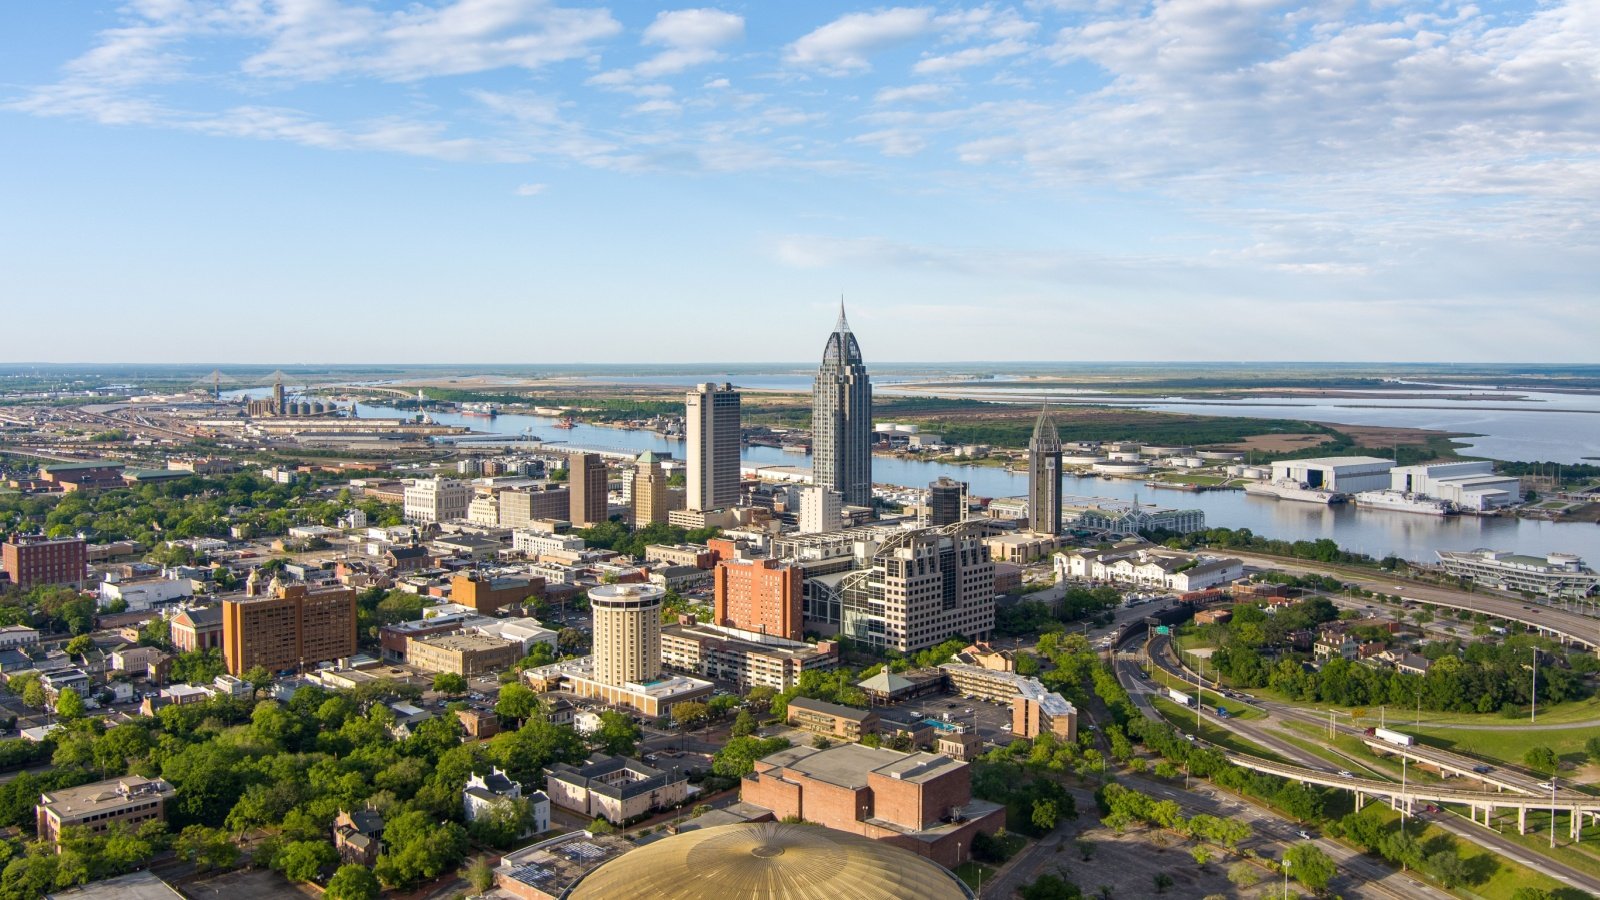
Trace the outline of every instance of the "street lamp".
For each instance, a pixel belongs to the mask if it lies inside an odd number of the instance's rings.
[[[1284,882],[1283,893],[1284,900],[1288,900],[1289,892],[1288,884],[1289,876],[1289,870],[1291,866],[1291,861],[1286,857],[1283,861]]]
[[[1557,777],[1553,774],[1550,779],[1551,791],[1551,821],[1549,829],[1549,845],[1552,850],[1555,845],[1556,817],[1557,813],[1556,806],[1556,787]],[[1576,808],[1573,816],[1577,815]]]

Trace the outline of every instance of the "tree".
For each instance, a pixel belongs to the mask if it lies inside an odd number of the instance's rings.
[[[1453,889],[1467,882],[1470,877],[1470,869],[1457,851],[1447,848],[1432,854],[1425,859],[1425,867],[1429,873],[1448,889]]]
[[[315,880],[323,868],[332,865],[338,861],[338,856],[332,845],[324,841],[294,841],[273,856],[272,865],[291,881],[308,882]]]
[[[434,675],[431,688],[436,692],[449,695],[459,695],[467,692],[468,686],[465,678],[461,674],[450,672],[441,672]]]
[[[381,887],[377,878],[367,867],[356,864],[348,864],[340,867],[329,881],[325,894],[326,900],[377,900],[381,895]]]
[[[413,885],[421,881],[433,878],[459,863],[466,853],[467,837],[461,826],[453,822],[436,824],[422,810],[410,810],[388,820],[384,835],[385,847],[374,868],[375,874],[384,885],[392,888]]]
[[[74,688],[63,688],[58,695],[55,704],[55,712],[62,720],[69,720],[81,718],[86,711],[84,703]]]
[[[263,690],[271,686],[275,680],[271,671],[260,664],[247,669],[242,673],[241,678],[252,685],[252,696],[258,695]]]
[[[76,656],[80,656],[95,647],[93,640],[87,635],[77,635],[67,642],[65,649],[67,653]]]
[[[730,737],[741,737],[750,735],[756,730],[757,724],[753,715],[747,709],[739,711],[730,730]]]
[[[1241,888],[1248,888],[1258,883],[1260,879],[1260,874],[1253,864],[1246,862],[1238,862],[1228,868],[1228,881]]]
[[[1168,873],[1162,872],[1153,874],[1153,882],[1156,894],[1163,893],[1174,884],[1174,880]]]
[[[231,868],[237,860],[240,852],[224,830],[200,825],[191,825],[184,829],[174,842],[174,851],[180,858],[193,862],[200,871]]]
[[[494,868],[486,856],[478,856],[462,874],[477,894],[486,894],[495,884]]]
[[[1200,868],[1205,868],[1213,856],[1210,848],[1205,845],[1201,844],[1191,848],[1190,854]]]
[[[1284,853],[1284,861],[1294,879],[1314,891],[1321,891],[1328,885],[1336,871],[1334,861],[1314,843],[1304,842],[1291,847]]]
[[[1560,765],[1560,760],[1557,754],[1550,747],[1541,745],[1530,748],[1524,755],[1524,763],[1531,768],[1550,773],[1558,772]]]
[[[781,737],[762,739],[750,736],[733,738],[720,750],[714,756],[712,769],[715,774],[731,778],[740,778],[752,772],[755,761],[789,747],[791,742]]]
[[[607,710],[600,714],[600,725],[589,738],[605,754],[616,756],[630,756],[635,752],[638,742],[642,735],[642,728],[629,715],[616,711]]]
[[[695,701],[684,701],[673,706],[671,716],[675,723],[687,730],[697,727],[708,719],[709,709],[706,704]]]
[[[508,848],[522,836],[531,821],[531,806],[527,799],[502,797],[493,802],[487,809],[480,811],[470,826],[469,832],[475,841],[501,848]]]
[[[521,725],[540,709],[538,695],[525,685],[513,682],[502,687],[497,698],[495,710],[501,720],[514,720]]]
[[[1591,761],[1600,763],[1600,736],[1595,736],[1588,739],[1585,743],[1585,750]]]
[[[1058,807],[1053,799],[1039,798],[1034,801],[1031,813],[1030,822],[1042,833],[1054,829],[1059,819]]]
[[[1040,876],[1031,883],[1019,889],[1018,894],[1023,900],[1079,900],[1083,896],[1081,890],[1074,884],[1052,873],[1047,873]]]

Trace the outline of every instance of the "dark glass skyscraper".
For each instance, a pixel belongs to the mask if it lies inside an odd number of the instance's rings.
[[[1029,529],[1037,533],[1056,535],[1061,532],[1063,479],[1062,467],[1062,446],[1056,425],[1046,409],[1042,409],[1028,446],[1029,480]]]
[[[814,381],[812,422],[814,483],[826,489],[838,491],[846,505],[870,506],[872,494],[871,459],[871,386],[858,344],[849,327],[841,300],[839,319],[826,345],[822,362]]]

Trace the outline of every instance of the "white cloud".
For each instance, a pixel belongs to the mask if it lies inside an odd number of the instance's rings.
[[[731,83],[729,79],[725,78],[716,78],[706,82],[703,87],[707,89],[726,89],[731,87]]]
[[[881,89],[875,95],[874,102],[881,104],[889,104],[907,102],[925,103],[942,100],[950,96],[951,90],[948,85],[919,84],[902,87]]]
[[[516,187],[513,192],[515,196],[524,197],[532,197],[543,193],[547,189],[548,185],[541,183],[525,183]]]
[[[643,34],[643,43],[680,48],[714,49],[743,37],[745,23],[741,16],[715,9],[704,8],[661,12]]]
[[[897,7],[879,12],[847,14],[803,36],[788,47],[785,59],[792,64],[835,74],[868,70],[871,66],[867,57],[873,52],[929,33],[934,28],[932,11],[927,8]]]
[[[633,107],[633,112],[644,114],[676,114],[681,113],[682,109],[681,105],[675,101],[665,100],[650,100]]]
[[[977,47],[968,48],[948,54],[926,57],[913,66],[914,71],[923,75],[939,74],[991,63],[1028,52],[1033,48],[1028,43],[1018,40],[1009,39]]]
[[[916,133],[897,129],[886,129],[863,134],[851,139],[853,143],[865,144],[877,147],[884,156],[893,157],[906,157],[915,155],[927,147],[926,139]]]

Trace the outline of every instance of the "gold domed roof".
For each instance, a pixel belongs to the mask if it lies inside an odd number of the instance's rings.
[[[951,872],[930,861],[898,847],[845,832],[812,825],[768,822],[732,824],[686,832],[634,850],[595,870],[571,889],[570,900],[705,900],[925,900],[968,900],[972,895]]]

